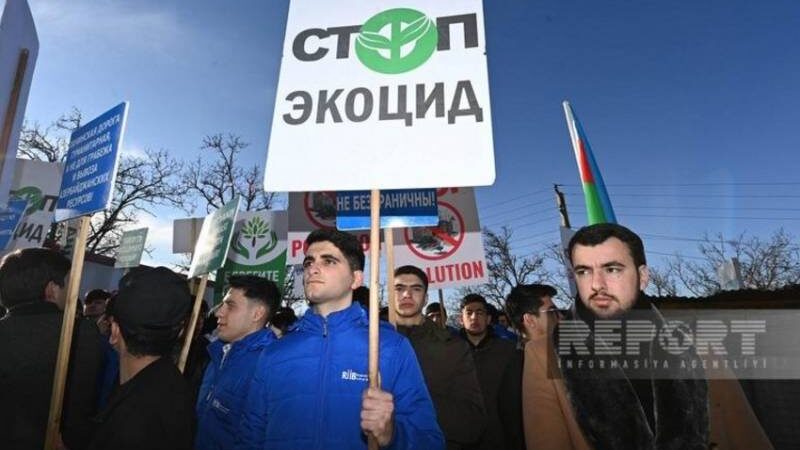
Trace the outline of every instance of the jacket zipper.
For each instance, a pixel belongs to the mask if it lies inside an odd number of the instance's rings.
[[[317,449],[322,449],[322,436],[324,420],[323,419],[325,415],[324,410],[326,387],[328,382],[327,377],[329,358],[329,344],[328,333],[327,318],[323,318],[323,348],[321,366],[321,373],[320,394],[318,397],[318,405],[317,409],[318,419],[317,434],[315,437]]]
[[[217,380],[221,375],[222,369],[226,360],[228,355],[232,349],[232,344],[224,344],[230,346],[226,351],[223,345],[223,353],[217,375]],[[211,386],[205,400],[210,401],[216,390],[216,383]]]

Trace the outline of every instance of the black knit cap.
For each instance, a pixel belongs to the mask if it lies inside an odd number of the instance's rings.
[[[192,299],[186,280],[166,267],[157,267],[131,271],[120,280],[118,293],[111,301],[108,306],[108,313],[124,328],[131,331],[157,331],[173,329],[186,319],[191,311]]]

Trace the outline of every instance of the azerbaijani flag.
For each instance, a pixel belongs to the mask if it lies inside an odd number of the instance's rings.
[[[583,188],[586,206],[588,224],[605,223],[616,223],[616,218],[602,177],[592,152],[586,135],[568,101],[564,101],[563,106],[569,131],[579,170]]]

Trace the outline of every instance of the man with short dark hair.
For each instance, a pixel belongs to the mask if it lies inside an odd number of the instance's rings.
[[[83,316],[88,319],[95,321],[101,317],[105,311],[107,301],[111,298],[111,293],[103,289],[93,289],[86,294],[83,304]]]
[[[248,275],[228,277],[229,289],[215,314],[218,319],[218,339],[207,347],[211,359],[204,375],[197,402],[198,428],[195,449],[233,449],[245,404],[245,398],[254,374],[258,356],[263,349],[277,339],[266,325],[280,304],[280,293],[275,282],[257,276]]]
[[[188,385],[170,357],[179,342],[192,307],[192,299],[186,280],[165,267],[130,272],[120,282],[119,292],[109,303],[107,309],[111,323],[110,341],[120,356],[120,383],[96,419],[99,426],[89,450],[177,449],[192,449],[195,427],[195,416]]]
[[[488,425],[479,445],[481,449],[521,449],[524,445],[521,418],[521,356],[514,342],[498,337],[491,328],[488,304],[484,297],[478,294],[469,294],[461,301],[461,318],[464,327],[461,331],[461,335],[469,344],[472,352],[487,414]]]
[[[486,418],[481,391],[479,386],[474,362],[468,345],[445,329],[423,316],[422,311],[427,298],[428,278],[422,270],[415,266],[407,265],[396,269],[394,275],[397,321],[397,331],[409,338],[417,356],[436,410],[438,421],[447,442],[447,450],[468,448],[478,442],[486,425]]]
[[[637,369],[632,363],[600,370],[594,366],[573,364],[587,358],[574,350],[566,354],[559,354],[564,381],[576,419],[589,443],[593,448],[622,449],[704,449],[708,448],[709,428],[707,386],[704,377],[700,362],[692,349],[677,356],[660,348],[653,341],[641,346],[642,358],[648,361],[663,361],[660,372],[654,367]],[[628,228],[617,224],[603,223],[580,228],[570,240],[568,251],[580,299],[576,304],[576,323],[565,322],[560,327],[579,325],[584,329],[593,330],[598,326],[624,328],[628,320],[651,323],[660,328],[665,322],[659,311],[643,293],[649,278],[642,240]],[[592,331],[584,343],[590,353],[597,349],[599,355],[608,354],[607,344]],[[688,368],[686,373],[679,373],[681,366]],[[675,329],[673,334],[682,335],[681,329]]]
[[[441,303],[437,302],[430,302],[425,308],[425,316],[437,325],[441,325],[441,322],[445,320],[443,316],[443,310]]]
[[[9,313],[0,320],[0,435],[0,449],[43,449],[51,398],[66,295],[65,280],[70,268],[70,261],[56,251],[40,248],[30,248],[13,252],[5,256],[0,264],[0,300]],[[102,364],[102,342],[96,326],[90,321],[76,320],[68,369],[61,426],[60,431],[64,444],[71,449],[82,449],[89,443],[93,427],[90,420],[95,411],[97,382]]]
[[[315,230],[306,240],[303,278],[305,293],[311,307],[288,335],[267,347],[262,353],[248,395],[241,436],[236,449],[281,449],[322,448],[336,450],[366,449],[368,438],[375,439],[379,446],[395,449],[443,449],[444,439],[436,421],[435,412],[413,349],[407,340],[386,323],[381,324],[379,350],[380,388],[369,388],[368,383],[368,337],[369,321],[363,307],[352,302],[352,293],[363,281],[364,254],[360,243],[353,235],[335,230]]]
[[[556,291],[552,286],[542,284],[518,285],[512,289],[506,300],[506,308],[512,324],[516,327],[524,343],[524,357],[522,389],[523,426],[527,450],[590,450],[589,446],[574,418],[564,383],[553,362],[555,355],[552,344],[553,331],[558,322],[560,311],[556,309],[553,301]],[[569,411],[569,414],[560,414],[561,411]]]

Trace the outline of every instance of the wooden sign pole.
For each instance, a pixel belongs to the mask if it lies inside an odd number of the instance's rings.
[[[0,134],[0,175],[8,157],[14,158],[16,153],[16,148],[13,154],[9,153],[9,146],[13,127],[16,115],[23,82],[27,67],[29,53],[29,49],[22,49],[20,52],[16,71],[9,100],[6,109],[6,113],[2,129],[2,134]]]
[[[368,366],[369,385],[373,388],[380,388],[379,369],[379,309],[378,290],[380,247],[380,191],[374,188],[371,192],[370,213],[371,220],[370,235],[370,270],[369,323],[369,343]],[[378,450],[377,441],[371,436],[368,441],[368,450]]]
[[[208,279],[208,274],[206,274],[201,277],[189,322],[187,325],[185,333],[184,340],[178,363],[178,368],[183,374],[187,360],[189,351],[193,338],[200,310],[201,302],[204,301],[204,295]]]
[[[90,215],[79,218],[78,230],[72,254],[71,268],[66,288],[66,299],[63,314],[61,333],[55,371],[45,443],[45,450],[54,450],[59,441],[62,410],[65,386],[74,327],[76,320],[76,311],[85,252],[90,222]]]
[[[386,269],[388,308],[388,319],[391,324],[396,327],[397,319],[396,300],[396,292],[394,286],[394,272],[395,268],[394,263],[394,254],[393,231],[390,227],[383,230],[384,238],[384,243],[386,247],[387,262]]]
[[[440,310],[441,317],[440,324],[443,329],[446,329],[447,313],[445,306],[444,305],[443,291],[442,289],[438,289],[439,306]]]

